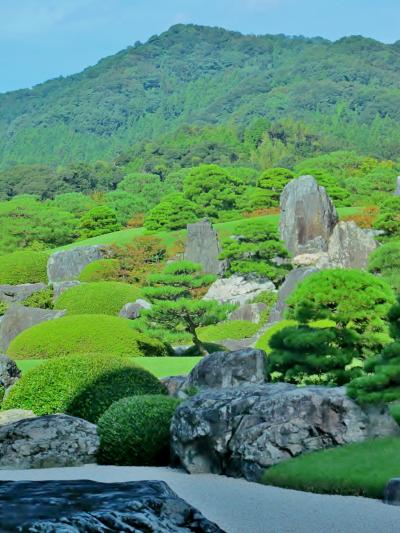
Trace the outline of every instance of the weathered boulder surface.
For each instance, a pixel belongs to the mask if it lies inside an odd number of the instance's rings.
[[[280,201],[281,212],[280,227],[280,234],[289,251],[296,255],[304,253],[313,253],[327,250],[329,238],[338,220],[337,212],[324,188],[320,186],[312,176],[303,176],[289,182],[283,190]]]
[[[97,426],[84,420],[63,414],[49,415],[26,419],[0,426],[0,468],[7,468],[20,469],[75,466],[96,462],[96,456],[99,445],[99,438],[97,434]]]
[[[56,311],[48,309],[43,309],[27,307],[18,304],[14,304],[8,308],[0,324],[0,350],[6,351],[12,340],[21,332],[33,326],[46,321],[56,319],[64,316],[65,311]]]
[[[265,383],[266,379],[266,360],[265,353],[261,350],[250,348],[231,352],[215,352],[201,359],[199,363],[192,369],[188,376],[186,385],[202,388],[212,388],[235,387],[245,384],[258,384]]]
[[[275,291],[275,286],[272,281],[264,278],[260,278],[256,276],[248,275],[244,276],[234,275],[233,276],[216,280],[210,287],[204,298],[206,300],[215,300],[224,303],[233,303],[243,305],[250,301],[259,294],[265,291]]]
[[[229,320],[238,320],[249,321],[255,323],[259,323],[261,319],[262,313],[267,307],[264,303],[254,303],[252,304],[245,304],[241,306],[234,311],[230,315]]]
[[[385,407],[363,409],[346,396],[345,388],[311,387],[298,387],[288,384],[278,384],[250,385],[240,387],[219,389],[206,389],[178,406],[171,425],[172,448],[175,459],[191,473],[206,473],[225,474],[236,477],[244,477],[250,480],[258,480],[264,469],[292,457],[312,451],[381,436],[399,435],[399,428]]]
[[[187,376],[179,375],[181,376],[170,376],[159,379],[165,386],[167,390],[169,396],[185,398],[187,397],[187,394],[184,392],[186,387],[187,380]]]
[[[8,424],[17,422],[17,421],[31,418],[35,418],[37,416],[31,410],[17,409],[10,409],[8,410],[0,411],[0,426],[6,425]]]
[[[147,300],[139,299],[134,302],[131,302],[124,305],[119,314],[120,317],[126,318],[132,320],[139,318],[144,310],[148,310],[152,307],[151,303],[147,302]]]
[[[47,285],[43,283],[33,283],[31,284],[9,285],[0,285],[0,301],[6,303],[12,303],[19,302],[23,301],[29,297],[33,294],[47,288]]]
[[[4,531],[18,531],[42,533],[59,532],[97,532],[101,533],[129,531],[133,532],[176,533],[224,533],[219,527],[205,518],[202,514],[182,499],[163,481],[139,481],[120,483],[103,483],[87,480],[43,481],[39,482],[27,481],[0,481],[0,522]]]
[[[79,277],[79,275],[85,266],[108,255],[108,251],[106,247],[101,245],[94,245],[92,246],[86,246],[78,247],[53,253],[49,258],[47,266],[47,271],[49,283],[68,281],[73,280]]]
[[[208,220],[202,220],[192,224],[188,224],[187,228],[188,232],[184,255],[184,259],[192,262],[202,264],[204,272],[212,274],[220,274],[222,267],[219,258],[221,251],[218,235],[216,231]]]
[[[330,266],[344,268],[366,269],[368,264],[368,256],[377,248],[378,244],[373,237],[371,233],[358,227],[355,222],[351,221],[345,222],[342,221],[337,224],[329,240],[328,249],[328,253]]]
[[[278,298],[276,303],[271,310],[268,322],[269,324],[283,320],[287,306],[286,305],[286,300],[294,290],[300,282],[304,280],[308,276],[320,270],[314,267],[301,267],[293,270],[288,273],[283,284],[281,286],[278,293]]]
[[[14,361],[5,355],[0,355],[0,387],[6,390],[14,384],[20,377],[21,373]]]
[[[77,280],[70,280],[72,281],[56,282],[52,283],[53,289],[53,301],[56,301],[59,296],[67,290],[73,287],[81,284],[81,282]]]

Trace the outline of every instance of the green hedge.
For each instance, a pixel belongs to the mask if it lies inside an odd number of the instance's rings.
[[[131,328],[128,319],[103,315],[76,315],[64,317],[39,324],[22,332],[11,343],[8,349],[8,355],[16,359],[48,359],[65,356],[71,354],[105,354],[111,356],[163,356],[168,354],[165,346],[160,341],[150,338]]]
[[[39,415],[55,413],[65,413],[82,418],[95,423],[112,403],[124,397],[139,394],[165,394],[165,388],[155,376],[124,358],[111,358],[107,356],[93,356],[89,358],[81,355],[77,355],[44,362],[37,367],[23,374],[21,378],[11,390],[9,395],[3,404],[2,409],[28,409]]]
[[[66,309],[68,315],[96,314],[117,315],[126,303],[133,302],[140,297],[140,289],[134,286],[125,283],[107,282],[87,283],[75,286],[62,293],[57,300],[54,307],[59,310]]]
[[[252,337],[258,330],[260,326],[259,324],[255,324],[249,321],[239,320],[231,320],[233,321],[222,322],[214,325],[206,326],[197,329],[198,337],[204,342],[216,342],[228,339],[239,340]]]
[[[80,274],[79,279],[82,282],[93,282],[108,281],[115,280],[118,276],[120,268],[120,264],[119,260],[115,259],[100,259],[89,264],[84,267]]]
[[[169,397],[159,396],[139,396],[137,397],[125,398],[115,403],[103,414],[98,423],[100,439],[99,462],[103,464],[126,465],[167,465],[169,461],[170,426],[172,417],[180,400]]]
[[[20,251],[5,255],[0,256],[0,284],[8,284],[15,285],[27,283],[37,283],[42,282],[47,283],[47,268],[48,254],[44,252],[26,251]]]

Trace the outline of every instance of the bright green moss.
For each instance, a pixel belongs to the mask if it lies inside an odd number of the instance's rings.
[[[197,330],[200,340],[204,342],[216,342],[228,339],[239,340],[252,337],[259,330],[259,325],[249,321],[237,320],[233,320],[231,321],[223,322],[213,325],[202,327]]]
[[[0,256],[0,284],[9,284],[14,285],[28,283],[37,283],[42,282],[47,283],[47,268],[48,254],[44,252],[26,251],[19,251],[6,255]]]
[[[117,279],[119,271],[120,266],[120,262],[116,259],[101,259],[88,264],[84,268],[80,273],[79,280],[82,282],[90,282],[111,281]]]

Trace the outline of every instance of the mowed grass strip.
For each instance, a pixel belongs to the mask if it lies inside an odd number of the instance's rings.
[[[167,357],[163,358],[157,357],[136,357],[131,360],[139,366],[149,371],[158,378],[176,375],[187,375],[200,360],[200,357]],[[45,360],[20,360],[16,362],[21,372],[25,372],[40,365]]]
[[[400,437],[385,438],[369,440],[362,443],[350,444],[327,450],[314,452],[292,459],[283,462],[266,470],[261,479],[261,483],[291,489],[319,493],[362,496],[381,499],[386,485],[391,478],[400,477]]]

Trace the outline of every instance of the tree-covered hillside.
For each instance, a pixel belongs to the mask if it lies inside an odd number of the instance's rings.
[[[245,134],[256,144],[265,141],[262,134],[268,131],[268,140],[283,151],[289,141],[293,144],[293,153],[300,152],[302,157],[343,148],[378,157],[397,159],[400,136],[400,43],[389,45],[361,37],[351,37],[332,42],[322,39],[291,38],[283,36],[247,36],[221,29],[187,25],[176,25],[162,35],[153,37],[145,44],[138,44],[103,60],[79,74],[46,82],[30,90],[21,90],[0,95],[0,165],[4,168],[23,163],[61,165],[81,161],[113,160],[118,154],[142,151],[144,142],[152,141],[157,145],[165,134],[171,135],[186,126],[206,128],[216,129],[223,138],[230,135],[228,144],[241,143]],[[262,124],[256,122],[261,116],[266,121]]]

